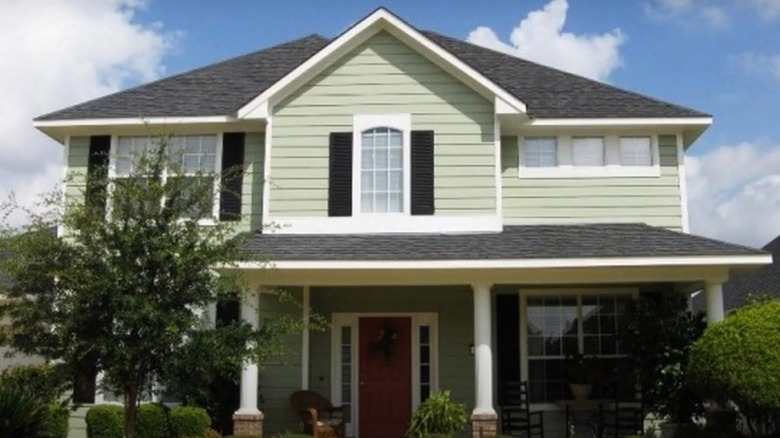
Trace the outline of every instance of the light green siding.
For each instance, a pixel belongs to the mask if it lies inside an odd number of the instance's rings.
[[[516,137],[502,137],[502,156],[503,212],[505,223],[520,222],[531,223],[643,222],[651,225],[677,230],[682,228],[682,218],[678,170],[676,136],[663,134],[659,139],[660,177],[548,178],[518,178],[518,149]]]
[[[285,354],[270,359],[260,371],[259,382],[259,390],[260,402],[257,407],[265,414],[264,427],[268,436],[274,436],[280,432],[297,430],[297,425],[300,420],[297,414],[290,409],[289,398],[292,392],[301,388],[301,352],[302,340],[300,332],[286,336],[282,341],[285,346]],[[261,294],[259,309],[261,321],[265,318],[290,318],[300,321],[302,317],[302,310],[299,304],[302,299],[302,293],[300,288],[286,288],[293,302],[289,300],[281,300],[273,295]]]
[[[262,225],[262,211],[264,176],[264,158],[265,138],[264,133],[247,133],[245,138],[244,161],[244,173],[242,191],[242,208],[241,210],[242,218],[238,228],[241,231],[248,231],[260,229]]]
[[[495,150],[493,138],[493,104],[489,101],[387,33],[383,32],[374,36],[348,54],[275,106],[272,122],[273,133],[270,187],[270,213],[275,216],[327,216],[328,160],[329,132],[348,132],[353,130],[353,114],[411,114],[412,130],[435,130],[435,198],[437,215],[489,214],[495,211]]]
[[[69,145],[67,163],[68,168],[66,179],[66,202],[71,203],[83,203],[85,199],[86,177],[88,165],[90,137],[71,137]]]

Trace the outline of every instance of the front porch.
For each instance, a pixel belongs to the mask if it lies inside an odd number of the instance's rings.
[[[500,391],[505,382],[529,380],[529,393],[535,409],[545,410],[545,436],[564,436],[564,420],[562,400],[571,398],[559,376],[546,375],[564,358],[563,336],[557,353],[538,349],[540,336],[528,335],[529,324],[538,325],[540,309],[555,309],[542,316],[566,327],[565,308],[589,306],[594,318],[620,317],[615,304],[641,293],[658,293],[672,288],[683,294],[683,283],[602,284],[567,284],[541,288],[537,285],[507,284],[482,284],[473,285],[373,286],[323,286],[287,287],[290,292],[331,324],[328,330],[305,332],[290,339],[290,354],[275,361],[259,372],[252,366],[245,367],[242,376],[240,414],[262,413],[264,436],[300,429],[300,417],[289,408],[289,396],[297,389],[309,389],[328,397],[334,405],[347,407],[350,419],[346,428],[348,436],[361,436],[361,422],[371,424],[377,420],[366,417],[360,408],[383,391],[364,382],[363,367],[398,367],[397,358],[408,365],[406,391],[397,392],[408,399],[399,405],[402,422],[431,392],[441,389],[451,390],[454,400],[465,405],[476,421],[475,436],[490,435],[500,430],[496,421]],[[392,330],[401,338],[409,337],[408,342],[398,341],[398,348],[408,349],[408,354],[391,350],[392,359],[385,359],[383,352],[371,352],[370,344],[378,337],[379,329],[365,329],[373,321],[379,321],[381,330]],[[298,306],[281,307],[270,297],[260,297],[258,303],[244,303],[245,308],[260,308],[260,318],[267,312],[303,312]],[[614,332],[598,335],[604,350],[604,360],[619,362],[619,352],[610,350],[605,339],[614,339]],[[709,283],[707,296],[714,310],[720,296],[718,283]],[[722,319],[722,313],[714,312],[709,315],[710,320]],[[595,298],[599,310],[594,311],[592,302]],[[588,354],[600,353],[586,348]],[[252,415],[242,418],[261,419]]]
[[[253,429],[262,421],[264,436],[299,430],[300,418],[289,407],[289,395],[300,389],[314,390],[349,410],[348,436],[367,438],[403,436],[412,412],[433,390],[450,390],[454,400],[465,405],[473,421],[473,437],[496,434],[500,390],[506,382],[527,380],[533,408],[545,410],[545,437],[564,436],[563,400],[571,398],[560,372],[562,360],[573,352],[594,355],[617,371],[625,355],[619,349],[616,328],[626,301],[641,294],[662,293],[687,294],[704,288],[709,321],[722,320],[722,284],[733,271],[766,264],[770,257],[758,251],[653,227],[626,224],[622,225],[505,227],[503,233],[452,235],[258,235],[246,246],[275,260],[271,266],[246,262],[233,268],[252,287],[285,287],[304,305],[285,307],[257,295],[242,304],[242,318],[257,325],[265,312],[286,312],[306,318],[314,311],[331,324],[325,332],[306,331],[289,339],[290,354],[259,370],[250,363],[242,371],[241,404],[235,418]],[[388,329],[397,335],[398,346],[384,359],[370,350]],[[379,367],[399,378],[400,384],[386,379],[377,387],[369,370]],[[370,430],[378,411],[395,419],[396,424],[383,426],[384,433]],[[602,388],[594,396],[606,397]]]

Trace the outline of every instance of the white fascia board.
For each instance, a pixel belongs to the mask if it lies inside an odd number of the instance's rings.
[[[48,120],[34,121],[33,126],[38,129],[53,128],[87,127],[92,126],[119,126],[142,125],[166,125],[189,124],[226,123],[236,121],[235,117],[225,116],[199,116],[197,117],[155,117],[145,118],[141,117],[135,118],[107,118],[85,119],[57,120]]]
[[[372,35],[381,29],[386,29],[394,32],[398,32],[446,63],[454,67],[465,75],[469,76],[486,89],[502,100],[509,106],[514,108],[516,112],[527,113],[526,105],[508,92],[462,61],[430,40],[414,28],[384,8],[380,8],[373,13],[343,33],[325,47],[289,73],[237,111],[237,118],[250,118],[259,116],[263,111],[258,111],[258,107],[265,105],[275,96],[295,83],[310,70],[325,62],[334,61],[341,55],[344,48],[348,46],[361,36]]]
[[[549,269],[639,267],[685,267],[708,266],[759,266],[773,263],[770,255],[745,255],[743,256],[701,256],[609,258],[539,259],[473,260],[430,260],[408,261],[387,260],[345,261],[285,261],[255,262],[239,262],[223,268],[254,269],[269,268],[283,270],[413,270],[437,269],[448,270],[475,269]]]
[[[535,119],[527,121],[526,126],[537,127],[580,127],[597,126],[601,127],[618,126],[691,126],[706,127],[712,125],[712,117],[681,118],[585,118],[557,119],[553,118],[545,119]]]

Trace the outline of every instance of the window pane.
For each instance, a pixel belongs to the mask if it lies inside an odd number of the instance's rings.
[[[576,166],[600,166],[604,164],[604,141],[602,137],[572,138],[572,163]]]
[[[652,165],[651,141],[649,137],[621,137],[619,141],[620,143],[620,155],[621,165],[628,166],[648,166]]]
[[[523,142],[523,149],[524,151],[523,160],[525,167],[549,167],[557,165],[557,140],[553,137],[533,137],[531,138],[525,138]]]
[[[388,128],[376,128],[362,132],[361,137],[361,212],[403,212],[403,180],[404,176],[403,163],[403,132]]]

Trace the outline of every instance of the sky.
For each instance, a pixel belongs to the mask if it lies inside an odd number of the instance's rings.
[[[313,33],[334,37],[379,6],[385,6],[419,29],[432,30],[714,115],[714,123],[686,153],[686,166],[691,232],[731,242],[760,247],[780,233],[780,0],[435,0],[415,1],[299,0],[278,2],[247,0],[1,0],[0,5],[0,198],[13,193],[18,201],[32,203],[38,193],[52,190],[62,178],[63,147],[32,127],[32,117],[86,100]]]

